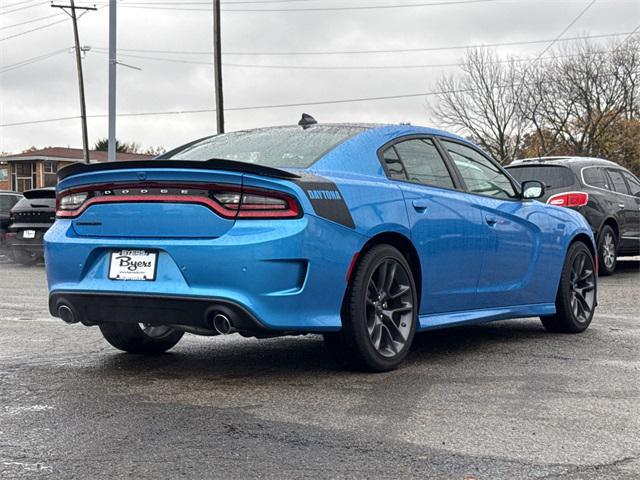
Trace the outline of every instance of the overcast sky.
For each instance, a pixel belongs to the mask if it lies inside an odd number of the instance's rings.
[[[589,0],[474,0],[459,0],[448,5],[429,5],[436,0],[255,0],[223,0],[222,24],[225,104],[231,108],[414,94],[433,91],[438,78],[445,72],[455,72],[458,67],[329,69],[325,67],[365,67],[427,65],[459,62],[464,49],[366,54],[273,55],[268,53],[417,49],[553,39],[589,4]],[[212,34],[211,7],[203,0],[123,0],[118,2],[118,39],[119,61],[139,67],[141,71],[118,66],[118,114],[213,109]],[[79,106],[71,22],[63,13],[41,0],[0,0],[0,125],[79,115]],[[263,109],[231,110],[226,113],[227,130],[296,123],[304,110],[323,122],[407,122],[438,127],[438,119],[429,116],[426,96],[373,101]],[[121,140],[169,148],[215,132],[215,113],[182,114],[117,117],[117,137]],[[106,1],[96,2],[99,11],[87,13],[79,22],[81,44],[91,48],[83,61],[88,115],[104,115],[107,111],[107,82],[108,10]],[[563,37],[629,33],[640,25],[640,0],[598,0]],[[32,146],[81,146],[80,120],[75,119],[0,128],[0,152],[17,152]],[[500,54],[535,58],[547,43],[498,47]],[[107,118],[89,119],[89,143],[107,135]],[[323,69],[258,68],[254,65],[315,66]],[[606,45],[625,39],[620,35],[596,39]],[[307,8],[312,11],[245,11]],[[46,57],[22,67],[17,63],[42,56]],[[357,9],[351,8],[382,5],[395,8]],[[351,9],[315,10],[328,7]]]

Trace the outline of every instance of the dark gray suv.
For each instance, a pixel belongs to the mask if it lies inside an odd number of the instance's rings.
[[[610,275],[615,269],[618,256],[627,256],[640,255],[640,180],[628,170],[612,162],[603,159],[579,157],[541,157],[514,161],[506,170],[519,181],[536,180],[542,181],[546,187],[546,193],[540,200],[552,205],[571,208],[578,211],[584,215],[592,227],[599,248],[599,270],[601,275]]]
[[[23,196],[19,193],[10,191],[0,190],[0,255],[4,255],[7,253],[6,248],[6,235],[8,231],[8,228],[11,222],[10,217],[10,210]]]

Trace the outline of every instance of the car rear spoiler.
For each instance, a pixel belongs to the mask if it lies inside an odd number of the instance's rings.
[[[300,178],[298,174],[281,169],[243,162],[221,159],[213,159],[205,161],[173,160],[153,159],[149,160],[123,161],[104,162],[88,164],[82,163],[75,163],[62,168],[58,172],[58,179],[62,180],[71,176],[84,173],[124,169],[141,169],[166,168],[189,169],[222,170],[254,174],[265,176],[288,179]]]
[[[29,200],[36,199],[42,199],[46,198],[51,199],[56,199],[56,193],[55,188],[51,188],[37,189],[30,190],[23,192],[23,196]]]

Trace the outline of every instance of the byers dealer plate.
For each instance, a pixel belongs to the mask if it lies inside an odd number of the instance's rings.
[[[128,280],[151,281],[155,280],[157,261],[157,252],[152,252],[145,250],[122,250],[111,252],[109,272],[108,278],[112,280]]]

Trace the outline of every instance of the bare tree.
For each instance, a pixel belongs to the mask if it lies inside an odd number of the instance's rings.
[[[637,115],[638,77],[638,54],[625,46],[606,51],[587,42],[568,46],[558,52],[555,57],[544,62],[527,77],[519,103],[521,113],[535,128],[537,155],[549,155],[568,151],[575,155],[598,155],[601,151],[600,146],[620,119],[624,117],[630,119]]]
[[[503,61],[492,51],[485,49],[472,49],[467,52],[462,63],[462,75],[443,77],[438,83],[436,101],[432,106],[432,110],[440,122],[469,136],[500,161],[505,164],[514,159],[519,147],[528,123],[520,114],[517,98],[517,89],[519,70],[514,60]]]

